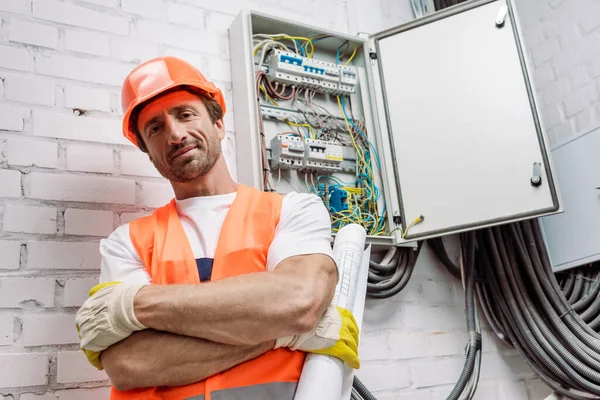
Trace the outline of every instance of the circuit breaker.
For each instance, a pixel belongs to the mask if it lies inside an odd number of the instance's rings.
[[[366,228],[371,245],[404,245],[414,241],[558,213],[562,204],[534,91],[513,0],[473,0],[368,37],[350,36],[244,9],[229,27],[235,126],[242,130],[236,134],[238,181],[262,190],[311,193],[320,197],[330,210],[333,234],[346,223],[355,222]],[[500,14],[504,23],[496,23]]]

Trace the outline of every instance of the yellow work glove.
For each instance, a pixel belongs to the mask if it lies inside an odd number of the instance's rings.
[[[131,335],[133,332],[147,328],[136,319],[134,311],[134,297],[144,285],[125,285],[120,282],[108,282],[93,287],[90,291],[90,296],[76,314],[76,325],[81,340],[80,347],[84,352],[91,364],[99,368],[100,364],[99,357],[100,352]]]
[[[314,329],[308,333],[277,339],[274,348],[285,347],[295,350],[299,350],[311,353],[327,355],[339,358],[351,367],[357,370],[360,366],[360,361],[358,357],[358,347],[359,331],[358,326],[351,312],[348,310],[339,306],[331,305],[326,311],[320,321]]]

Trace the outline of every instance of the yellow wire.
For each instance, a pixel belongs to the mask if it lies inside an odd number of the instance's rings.
[[[423,222],[424,218],[422,215],[420,216],[410,223],[408,224],[402,235],[402,238],[405,238],[407,235],[409,229],[415,225],[419,224],[419,223]]]
[[[276,106],[280,106],[279,105],[272,97],[270,97],[266,91],[266,90],[262,84],[260,87],[260,90],[264,93],[268,100]]]
[[[316,138],[316,135],[314,129],[311,125],[305,123],[301,124],[298,124],[290,121],[286,119],[287,124],[292,127],[305,127],[309,128],[313,138]]]
[[[353,59],[355,56],[357,52],[357,47],[355,42],[354,44],[354,48],[353,52],[350,57],[344,64],[344,65],[348,65]]]

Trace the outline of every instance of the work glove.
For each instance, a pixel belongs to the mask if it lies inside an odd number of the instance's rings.
[[[307,333],[277,339],[274,348],[285,347],[306,352],[331,356],[339,358],[351,367],[357,370],[360,366],[360,361],[358,357],[358,349],[359,331],[358,326],[351,312],[348,310],[339,306],[331,305],[326,311],[320,321],[314,329]]]
[[[97,353],[96,359],[99,365],[99,353],[114,344],[130,336],[133,332],[147,328],[136,319],[134,311],[134,298],[138,292],[144,285],[126,285],[120,282],[107,282],[93,287],[90,291],[90,296],[77,312],[75,322],[81,339],[80,346],[92,364],[96,366],[88,354]]]

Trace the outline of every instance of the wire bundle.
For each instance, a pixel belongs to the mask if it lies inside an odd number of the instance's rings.
[[[600,336],[585,322],[596,320],[599,310],[597,270],[591,269],[581,278],[567,276],[563,283],[564,293],[554,277],[537,221],[527,221],[485,230],[477,232],[478,242],[477,261],[479,274],[482,280],[478,285],[480,303],[498,336],[515,347],[531,368],[551,387],[559,394],[571,399],[600,399]],[[597,277],[593,282],[585,280],[591,276]]]
[[[411,248],[404,248],[394,247],[385,254],[381,262],[378,263],[370,259],[370,265],[367,284],[367,297],[372,298],[382,299],[391,297],[398,293],[405,287],[412,275],[422,243],[420,242],[416,251]]]

